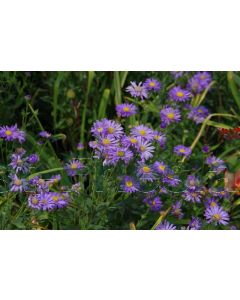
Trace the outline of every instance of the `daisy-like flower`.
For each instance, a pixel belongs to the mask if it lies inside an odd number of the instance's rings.
[[[159,91],[161,88],[161,84],[158,80],[151,78],[148,79],[147,78],[143,85],[148,91]]]
[[[182,77],[184,72],[182,71],[171,71],[172,76],[173,74],[174,79],[178,79],[178,78]]]
[[[132,128],[130,132],[132,136],[137,137],[141,137],[141,138],[149,141],[153,140],[154,136],[153,130],[148,127],[144,125],[138,125],[140,126],[136,126]]]
[[[39,205],[42,210],[51,210],[55,208],[55,205],[53,201],[51,195],[53,194],[48,192],[47,192],[44,192],[40,193],[38,197],[39,197]]]
[[[129,117],[137,113],[137,109],[136,105],[132,104],[124,103],[122,104],[116,105],[116,110],[118,117],[125,117],[123,118]]]
[[[97,136],[97,138],[106,134],[106,127],[105,129],[106,123],[106,119],[101,119],[103,120],[97,120],[93,125],[91,128],[91,132],[96,138]]]
[[[168,106],[166,107],[160,111],[160,115],[162,123],[165,126],[169,125],[171,123],[175,122],[179,122],[181,119],[181,117],[179,109],[175,109],[171,107]]]
[[[123,135],[123,130],[122,126],[118,123],[112,120],[103,119],[103,125],[105,129],[107,135],[111,136],[118,139]]]
[[[139,189],[139,183],[135,181],[135,179],[133,177],[129,176],[123,176],[121,184],[121,188],[124,192],[129,193],[133,193],[138,191]]]
[[[52,134],[46,131],[41,131],[41,133],[40,131],[38,135],[42,138],[45,138],[46,139],[50,138]]]
[[[69,162],[69,163],[65,165],[65,170],[66,170],[68,175],[70,176],[74,176],[77,175],[78,171],[83,169],[84,167],[84,165],[78,160],[73,159],[73,160]]]
[[[220,225],[227,225],[230,219],[228,214],[222,207],[218,206],[213,206],[215,207],[210,207],[206,209],[204,216],[206,217],[208,223],[214,223],[215,225],[219,224]]]
[[[127,147],[132,146],[136,148],[138,143],[138,141],[137,137],[133,136],[128,136],[124,135],[121,140],[121,144],[125,147]]]
[[[158,230],[176,230],[176,226],[172,224],[165,220],[164,222],[158,225],[155,229]]]
[[[179,185],[180,181],[181,182],[179,178],[176,176],[172,170],[168,170],[167,174],[164,174],[164,176],[162,180],[163,182],[164,183],[174,187],[178,185]]]
[[[202,193],[200,189],[188,189],[183,192],[183,196],[184,200],[189,201],[187,202],[200,203],[202,198]]]
[[[11,159],[11,163],[9,165],[16,173],[21,172],[26,173],[24,174],[28,173],[29,169],[29,165],[27,161],[21,156],[17,154],[12,154]]]
[[[206,164],[209,165],[212,171],[213,172],[217,174],[219,174],[225,170],[226,168],[226,167],[223,160],[222,160],[218,158],[213,155],[212,156],[208,156],[206,159]]]
[[[162,186],[160,186],[159,189],[159,193],[162,194],[168,194],[168,192],[166,188]]]
[[[147,160],[152,157],[153,157],[153,153],[155,148],[150,142],[142,140],[143,139],[139,138],[138,139],[137,149],[140,155],[142,161],[143,160]]]
[[[122,162],[123,160],[125,164],[128,164],[133,157],[133,152],[130,150],[126,148],[120,147],[113,147],[115,148],[110,148],[108,152],[107,164],[111,164],[115,165],[121,160]]]
[[[178,154],[176,155],[188,156],[190,155],[192,151],[190,147],[186,147],[183,145],[177,145],[179,146],[175,146],[174,149],[174,153]]]
[[[142,85],[142,82],[141,82],[137,85],[135,81],[131,82],[130,81],[130,85],[126,88],[126,91],[130,93],[132,97],[139,98],[141,98],[141,100],[144,100],[144,98],[148,98],[148,92],[145,86]]]
[[[61,175],[59,174],[55,175],[53,175],[48,182],[49,187],[53,187],[51,186],[56,185],[60,182],[61,178]]]
[[[145,203],[149,206],[151,211],[160,211],[160,209],[162,208],[162,204],[163,205],[161,200],[160,197],[156,196],[158,197],[151,197],[151,194],[150,197],[146,197],[143,201]]]
[[[182,205],[180,201],[176,201],[178,202],[174,202],[176,203],[172,205],[172,209],[171,214],[179,219],[181,219],[183,217],[183,213],[181,207]]]
[[[157,131],[155,131],[153,132],[154,136],[154,140],[159,144],[161,148],[164,148],[165,147],[167,138],[166,138],[165,134],[162,133]]]
[[[167,174],[167,166],[164,162],[160,161],[162,162],[155,161],[153,165],[154,170],[158,173],[161,174]]]
[[[206,207],[207,208],[212,207],[219,206],[219,203],[217,199],[215,198],[206,198],[206,202],[204,203]]]
[[[229,198],[230,195],[228,191],[221,188],[213,189],[215,188],[209,188],[208,191],[213,197],[218,197],[216,198],[224,199]]]
[[[170,99],[177,102],[184,102],[188,101],[192,97],[191,93],[187,90],[183,89],[179,86],[178,86],[171,88],[168,94]]]
[[[17,140],[21,143],[25,142],[26,138],[26,136],[25,132],[18,129],[17,124],[16,124],[12,126],[4,126],[0,127],[0,138],[4,138],[7,141],[12,141]]]
[[[62,208],[67,206],[68,204],[68,198],[69,198],[67,193],[63,193],[54,192],[50,193],[51,198],[54,204],[54,208]]]
[[[210,114],[208,109],[203,106],[199,106],[197,107],[192,107],[190,108],[190,112],[188,114],[188,118],[192,120],[197,124],[202,123],[209,115]]]
[[[100,150],[104,150],[108,148],[115,147],[117,145],[118,141],[112,136],[110,135],[105,136],[100,138],[98,147]]]
[[[204,90],[205,90],[207,86],[211,83],[212,79],[212,78],[209,72],[197,72],[194,76],[190,78],[187,85],[188,89],[195,93],[195,94],[199,94],[200,93]]]
[[[32,165],[36,164],[39,160],[39,156],[36,154],[32,154],[27,158],[27,162],[31,164]]]
[[[39,197],[39,195],[37,194],[33,194],[29,196],[28,199],[28,206],[32,208],[40,210],[41,208]]]
[[[11,186],[10,191],[16,192],[20,192],[21,193],[26,190],[27,186],[27,184],[26,179],[21,179],[15,174],[11,176],[12,181],[10,186],[10,188]]]
[[[187,229],[188,230],[197,230],[201,229],[201,225],[202,223],[200,219],[196,217],[192,217],[191,221],[190,221],[188,226]]]
[[[138,165],[137,171],[137,175],[139,176],[141,181],[146,181],[153,182],[155,179],[155,177],[153,173],[152,167],[148,165],[143,162],[139,162]]]

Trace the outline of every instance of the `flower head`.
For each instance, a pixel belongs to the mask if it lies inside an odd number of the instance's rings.
[[[68,175],[70,176],[74,176],[77,175],[78,171],[83,169],[84,167],[84,165],[78,160],[73,159],[73,160],[69,162],[69,163],[65,165],[65,170],[66,170]]]
[[[145,203],[150,207],[150,210],[155,211],[160,211],[160,210],[162,206],[162,202],[160,198],[161,197],[156,196],[158,197],[151,197],[151,194],[150,196],[145,198],[143,201]]]
[[[203,106],[200,106],[196,107],[192,107],[190,108],[190,112],[188,114],[188,118],[192,120],[197,124],[202,123],[209,115],[209,110]]]
[[[160,115],[163,125],[168,125],[173,122],[179,122],[181,119],[181,117],[179,109],[175,109],[171,107],[168,106],[166,107],[160,111]]]
[[[17,173],[19,172],[28,173],[29,169],[29,165],[26,159],[24,158],[20,155],[16,154],[12,154],[11,159],[11,163],[8,165]]]
[[[139,98],[141,98],[141,100],[144,100],[144,98],[148,98],[148,92],[145,86],[142,85],[142,82],[140,82],[137,86],[136,82],[132,81],[134,82],[130,82],[130,84],[126,89],[126,91],[130,93],[132,97]]]
[[[187,90],[183,89],[179,86],[178,86],[171,88],[168,94],[170,99],[176,102],[184,102],[188,101],[192,97],[191,93]]]
[[[17,140],[21,143],[22,143],[26,140],[26,136],[25,132],[18,129],[17,124],[16,124],[12,126],[4,126],[0,127],[0,138],[4,138],[7,141],[12,141]]]
[[[140,155],[142,161],[143,160],[147,160],[152,157],[153,157],[153,153],[155,148],[150,142],[142,140],[141,138],[138,138],[137,150]]]
[[[174,147],[174,152],[178,155],[186,156],[186,157],[190,155],[192,151],[190,147],[186,147],[183,145],[179,145]]]
[[[16,192],[20,192],[21,193],[26,190],[27,186],[27,182],[26,179],[22,179],[20,178],[15,174],[11,176],[12,181],[10,187],[10,191]]]
[[[43,138],[47,139],[50,138],[52,134],[47,132],[48,131],[41,131],[41,133],[40,131],[38,135],[42,138]]]
[[[39,156],[36,154],[31,154],[27,159],[28,163],[32,164],[32,165],[37,163],[39,160]]]
[[[159,224],[156,228],[156,230],[175,230],[176,228],[176,226],[172,224],[165,220],[163,223]]]
[[[181,219],[183,217],[183,213],[181,207],[182,205],[180,201],[176,201],[172,206],[172,210],[171,214],[179,219]]]
[[[124,104],[120,104],[116,105],[116,110],[118,117],[129,117],[137,113],[137,108],[134,104],[122,103]]]
[[[145,140],[151,141],[152,139],[153,141],[154,135],[153,130],[148,127],[144,125],[138,125],[140,126],[136,126],[132,128],[130,134],[131,132],[131,135],[135,137],[139,137]]]
[[[168,169],[166,164],[165,163],[161,161],[162,162],[156,161],[155,161],[153,165],[153,167],[156,173],[161,174],[167,174]]]
[[[213,155],[212,156],[208,156],[206,159],[206,164],[209,165],[212,171],[213,172],[217,174],[219,174],[225,170],[226,168],[226,167],[223,160],[222,160],[218,158]]]
[[[201,227],[201,223],[202,223],[200,219],[195,217],[192,217],[191,221],[190,221],[188,226],[187,229],[190,230],[199,230]]]
[[[151,78],[148,79],[147,78],[143,85],[148,91],[159,91],[161,88],[161,84],[158,80]]]
[[[155,179],[155,178],[152,167],[148,165],[143,162],[140,162],[138,163],[137,174],[140,178],[140,180],[145,181],[153,182]]]
[[[211,207],[207,208],[204,215],[206,218],[208,223],[213,223],[216,225],[218,224],[227,225],[229,221],[229,216],[227,212],[221,207],[216,205],[216,206]]]
[[[129,176],[123,176],[121,184],[121,188],[124,192],[131,193],[137,192],[139,189],[139,183],[135,181],[135,179],[133,177]]]

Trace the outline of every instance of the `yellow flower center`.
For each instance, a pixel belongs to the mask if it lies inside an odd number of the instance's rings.
[[[135,89],[135,91],[140,92],[142,91],[142,87],[140,86],[136,86]]]
[[[142,168],[143,172],[148,173],[150,172],[150,168],[147,166],[145,166]]]
[[[126,186],[128,187],[132,187],[133,185],[132,181],[126,181]]]
[[[125,112],[129,112],[130,110],[130,108],[126,106],[123,108],[124,113]]]
[[[55,203],[56,202],[59,200],[59,197],[55,195],[55,196],[52,197],[52,199]]]
[[[71,165],[71,169],[77,169],[78,165],[76,163],[72,163]]]
[[[174,115],[175,117],[174,113],[168,113],[167,116],[168,119],[174,119]]]
[[[146,147],[144,146],[140,146],[141,153],[142,151],[143,153],[146,149]]]
[[[169,180],[170,179],[173,179],[173,175],[169,174],[171,175],[168,175]]]
[[[154,201],[152,201],[152,205],[155,206],[156,204],[156,202]]]
[[[124,151],[118,151],[117,154],[118,157],[123,157],[124,155]]]
[[[178,151],[181,153],[185,153],[185,149],[182,148]]]
[[[222,218],[221,217],[220,215],[216,213],[216,214],[213,215],[213,219],[217,221],[218,221]]]
[[[108,130],[108,133],[112,134],[115,130],[113,127],[110,127],[106,130]]]
[[[12,135],[12,131],[11,130],[7,130],[6,129],[5,134],[8,136]]]
[[[39,201],[38,200],[35,196],[32,200],[32,202],[34,205],[38,204]]]
[[[183,97],[184,95],[184,93],[180,91],[179,91],[175,94],[179,97]]]
[[[130,141],[130,142],[134,144],[138,141],[134,138],[131,138]]]
[[[149,86],[154,87],[155,86],[155,82],[151,81],[149,84]]]
[[[39,179],[38,182],[40,184],[44,184],[45,183],[44,179]]]
[[[160,136],[159,135],[155,135],[154,138],[155,140],[159,140],[160,138]]]
[[[201,109],[196,110],[200,113],[202,113],[204,111]]]
[[[24,162],[20,159],[18,159],[17,162],[18,165],[20,165]]]
[[[147,135],[146,134],[146,132],[143,128],[142,130],[139,130],[139,134],[143,136]]]
[[[108,139],[103,139],[103,141],[102,141],[104,145],[109,145],[110,144],[110,140]]]
[[[158,169],[159,167],[159,171],[160,170],[164,171],[165,170],[165,166],[163,165],[159,165]]]
[[[101,127],[100,126],[97,130],[99,133],[103,131],[103,128]]]
[[[22,180],[18,179],[17,178],[14,182],[15,185],[20,186],[22,184]]]
[[[211,202],[210,206],[213,207],[217,206],[216,205],[216,203],[215,202]]]

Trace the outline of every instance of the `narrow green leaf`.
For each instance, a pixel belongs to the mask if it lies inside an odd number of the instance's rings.
[[[232,71],[228,71],[230,72],[227,72],[227,75],[229,86],[235,101],[240,111],[240,93],[237,87],[236,83],[234,79],[234,73]],[[236,79],[236,76],[235,77]]]

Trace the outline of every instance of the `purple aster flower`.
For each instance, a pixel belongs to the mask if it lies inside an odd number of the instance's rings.
[[[197,124],[202,123],[209,115],[209,110],[203,106],[197,106],[199,107],[194,107],[190,108],[190,112],[188,114],[188,118],[192,120]]]
[[[42,210],[51,210],[55,208],[55,204],[51,197],[52,193],[47,192],[44,192],[40,193],[38,197],[39,197],[39,205]]]
[[[160,147],[163,148],[165,147],[166,143],[166,138],[165,134],[161,133],[157,131],[155,131],[153,132],[154,136],[154,140],[158,143],[159,143]]]
[[[171,71],[171,73],[175,79],[177,79],[181,77],[182,77],[184,72],[182,71]]]
[[[181,182],[179,178],[176,176],[172,170],[168,170],[168,173],[164,175],[163,180],[162,178],[163,183],[167,184],[174,187],[178,185],[179,185],[180,181]]]
[[[155,161],[153,165],[153,168],[157,173],[162,174],[167,174],[167,166],[164,162],[160,161],[162,162]]]
[[[233,225],[229,228],[232,230],[237,230],[237,227],[234,225]]]
[[[27,159],[21,158],[23,157],[17,154],[12,154],[11,159],[11,163],[8,165],[13,169],[14,169],[17,174],[19,171],[24,173],[28,173],[29,169],[29,166],[26,160]]]
[[[150,197],[146,197],[143,201],[145,203],[149,206],[151,211],[160,211],[160,210],[162,206],[162,202],[160,198],[161,197],[156,196],[158,197],[151,197],[151,194]]]
[[[183,192],[183,196],[184,200],[189,201],[187,202],[200,203],[201,201],[202,195],[202,191],[200,189],[194,188],[190,188],[188,189]]]
[[[21,143],[22,143],[26,140],[26,136],[25,132],[18,129],[17,124],[16,124],[12,126],[4,126],[0,127],[0,138],[4,138],[7,141],[12,141],[17,140]]]
[[[26,152],[26,150],[25,149],[21,147],[22,148],[17,148],[15,152],[16,154],[22,157]]]
[[[28,198],[28,206],[32,208],[40,210],[41,209],[39,195],[37,194],[31,194]]]
[[[62,208],[67,206],[69,201],[69,198],[68,193],[63,193],[53,192],[51,193],[50,194],[51,198],[54,204],[54,208]]]
[[[154,136],[153,130],[148,127],[144,125],[138,125],[140,126],[136,126],[132,128],[130,132],[132,136],[136,137],[140,137],[144,139],[149,141],[153,140]]]
[[[74,176],[78,174],[77,173],[78,171],[83,169],[84,167],[84,166],[79,160],[73,159],[73,160],[69,162],[69,163],[65,165],[65,170],[66,170],[68,175],[70,176]]]
[[[99,147],[99,143],[96,141],[90,141],[89,144],[90,147],[94,149],[98,148]]]
[[[198,72],[192,77],[188,80],[188,84],[187,85],[188,89],[195,93],[195,94],[199,94],[200,93],[204,90],[205,90],[207,86],[211,83],[212,79],[212,78],[209,72]]]
[[[161,88],[161,84],[158,80],[151,78],[148,79],[147,78],[143,85],[148,91],[159,91]]]
[[[224,208],[217,206],[213,206],[215,207],[210,207],[206,209],[204,216],[206,217],[208,223],[213,223],[216,225],[218,224],[227,225],[229,221],[229,216],[227,212],[222,209]]]
[[[178,202],[174,202],[176,203],[172,205],[172,210],[171,214],[179,219],[181,219],[183,217],[183,213],[181,207],[182,205],[180,201],[176,201]]]
[[[165,220],[163,223],[159,224],[156,228],[156,230],[176,230],[176,226],[172,224]]]
[[[183,145],[179,145],[174,147],[174,151],[177,155],[188,156],[192,153],[192,151],[190,147],[186,147]]]
[[[140,155],[142,161],[143,160],[147,160],[152,157],[153,157],[153,153],[155,148],[150,142],[142,140],[143,139],[139,138],[138,139],[137,149]]]
[[[143,162],[140,162],[138,163],[137,174],[140,178],[140,180],[145,181],[153,182],[155,179],[155,177],[153,173],[152,167],[148,165]]]
[[[204,145],[202,148],[202,152],[205,153],[209,153],[210,151],[210,147],[208,145]]]
[[[16,192],[20,192],[21,193],[26,190],[27,186],[27,184],[26,179],[21,179],[15,174],[11,176],[11,180],[12,179],[10,191]]]
[[[83,143],[79,142],[77,145],[77,150],[79,150],[79,151],[84,149],[84,147]]]
[[[201,227],[201,223],[202,223],[200,219],[196,217],[192,217],[191,221],[189,222],[189,226],[186,228],[189,230],[199,230]]]
[[[126,164],[128,164],[133,157],[133,153],[132,151],[127,149],[127,148],[120,147],[116,147],[114,148],[110,148],[107,154],[108,154],[107,161],[105,164],[109,164],[116,165],[120,160],[124,162]]]
[[[160,111],[160,115],[161,119],[163,125],[166,126],[173,122],[179,122],[181,119],[181,117],[179,109],[175,109],[171,107],[168,106],[166,107]]]
[[[36,164],[39,160],[39,156],[36,154],[31,154],[27,159],[27,161],[31,164]]]
[[[118,123],[112,120],[110,120],[104,119],[104,123],[103,124],[106,131],[106,134],[115,138],[119,139],[123,134],[123,130],[122,126]]]
[[[188,175],[185,185],[187,185],[185,186],[191,189],[194,189],[199,186],[200,182],[198,178],[194,175]]]
[[[217,174],[219,174],[225,170],[226,168],[226,167],[223,160],[219,159],[212,155],[213,156],[208,156],[206,159],[206,164],[210,166],[212,171],[213,172]]]
[[[170,99],[177,102],[185,102],[189,100],[192,96],[192,94],[187,90],[183,89],[179,86],[178,86],[171,88],[168,94]]]
[[[168,192],[166,188],[161,186],[159,188],[159,193],[162,194],[168,194]]]
[[[148,92],[145,86],[142,85],[142,82],[140,82],[137,86],[136,82],[132,81],[134,82],[130,82],[130,84],[126,89],[126,91],[130,93],[132,97],[138,98],[138,97],[142,99],[140,100],[144,100],[144,98],[148,98]]]
[[[106,136],[102,137],[101,137],[99,141],[99,147],[97,147],[101,150],[106,150],[107,148],[111,148],[116,146],[118,142],[113,136],[109,135]]]
[[[93,125],[91,129],[91,133],[96,137],[98,137],[106,134],[106,127],[105,129],[106,123],[106,119],[101,119],[103,120],[97,120]]]
[[[215,198],[206,198],[206,202],[204,203],[206,208],[212,207],[219,206],[218,200]]]
[[[124,135],[121,140],[121,144],[125,147],[134,146],[132,147],[137,147],[138,141],[137,137],[133,136],[128,136]]]
[[[116,105],[116,110],[118,117],[129,117],[137,113],[137,107],[133,104],[123,103],[125,104],[122,104]]]
[[[46,131],[41,131],[38,135],[42,138],[43,138],[47,139],[51,137],[51,133],[49,133]]]
[[[221,188],[213,189],[214,188],[209,188],[208,191],[213,197],[218,197],[216,198],[224,199],[229,198],[230,194],[228,191]]]
[[[121,188],[124,192],[131,193],[137,192],[139,189],[139,183],[135,181],[136,180],[132,177],[128,176],[123,176],[121,184]]]

